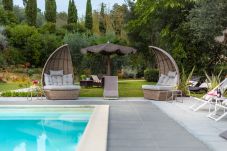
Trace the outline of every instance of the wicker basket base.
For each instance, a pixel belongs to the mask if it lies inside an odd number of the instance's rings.
[[[144,88],[143,92],[144,94],[144,98],[147,99],[151,100],[164,101],[168,101],[172,99],[173,99],[172,96],[172,95],[171,91],[167,91],[151,90],[145,90]]]
[[[81,90],[45,90],[44,92],[48,100],[74,100],[78,99],[79,95],[79,91]]]

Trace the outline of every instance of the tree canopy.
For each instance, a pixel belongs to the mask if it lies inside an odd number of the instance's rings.
[[[57,9],[56,5],[56,1],[54,0],[45,0],[45,15],[46,21],[54,23],[56,23],[56,12],[57,14],[56,9]]]
[[[25,11],[26,15],[27,22],[29,25],[36,26],[37,12],[37,0],[27,0],[26,7]]]
[[[85,27],[89,30],[91,31],[93,27],[93,22],[92,13],[92,9],[91,0],[87,0],[86,9],[85,23]]]

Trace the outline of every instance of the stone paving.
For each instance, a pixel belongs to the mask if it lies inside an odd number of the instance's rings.
[[[222,139],[224,138],[219,137],[219,134],[226,130],[227,130],[227,118],[223,118],[223,119],[217,122],[207,117],[207,116],[209,112],[209,107],[208,105],[204,107],[200,110],[196,112],[191,111],[189,108],[192,104],[196,102],[196,100],[190,99],[184,99],[184,103],[180,103],[176,102],[172,103],[164,102],[155,102],[154,100],[153,104],[154,104],[170,117],[176,121],[183,127],[193,135],[200,140],[206,144],[211,148],[216,151],[227,151],[227,140]]]
[[[163,107],[159,107],[163,105],[162,103],[158,104],[157,102],[147,101],[142,98],[123,98],[117,101],[105,101],[101,98],[81,98],[77,101],[45,101],[47,100],[39,101],[26,101],[26,98],[0,98],[0,105],[14,105],[16,104],[21,105],[25,104],[26,105],[61,105],[65,104],[70,105],[90,105],[88,104],[100,105],[98,104],[110,105],[109,125],[108,138],[108,151],[207,151],[212,150],[209,146],[204,143],[194,136],[194,134],[188,131],[183,127],[181,123],[179,124],[162,111],[159,108],[163,109],[164,106],[171,106],[175,108],[175,105],[168,103],[164,103]],[[170,107],[169,107],[168,111],[171,111]]]

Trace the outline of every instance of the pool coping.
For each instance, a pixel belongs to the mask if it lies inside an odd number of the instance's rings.
[[[95,106],[94,112],[92,114],[87,126],[77,147],[77,150],[75,151],[90,151],[94,150],[99,151],[106,151],[107,149],[107,140],[108,128],[109,110],[109,105],[92,105],[90,106]]]
[[[62,107],[62,108],[66,107],[70,107],[74,108],[75,107],[79,108],[88,107],[94,107],[94,110],[85,129],[83,134],[81,138],[77,147],[76,151],[89,151],[93,150],[102,151],[107,151],[107,139],[108,131],[109,111],[109,105],[92,105],[88,104],[90,105],[0,105],[0,107],[31,107],[35,108],[42,107]]]

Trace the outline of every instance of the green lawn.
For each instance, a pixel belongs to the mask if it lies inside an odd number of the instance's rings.
[[[156,83],[147,82],[143,80],[119,80],[119,93],[120,97],[143,97],[142,86],[143,85],[150,84],[154,84]],[[103,88],[99,88],[95,87],[89,88],[82,87],[80,92],[80,96],[83,97],[102,97],[103,95]],[[0,83],[0,92],[4,91],[13,90],[25,87],[25,84],[17,83]],[[203,93],[201,94],[191,93],[191,97],[192,96],[200,98],[204,95]]]
[[[19,89],[25,87],[25,85],[20,83],[0,83],[0,92],[5,91],[14,90]]]
[[[147,84],[153,84],[148,82],[147,82],[143,80],[119,80],[119,93],[120,97],[141,97],[143,96],[142,89],[142,85]],[[102,97],[103,95],[103,88],[86,88],[82,87],[80,94],[81,97]]]

